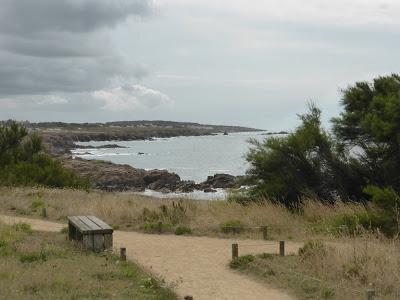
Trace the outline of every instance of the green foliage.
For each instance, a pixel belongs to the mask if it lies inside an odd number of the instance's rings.
[[[327,255],[327,250],[325,245],[320,241],[307,241],[304,245],[304,246],[299,249],[299,256],[303,259],[309,259],[307,258],[323,255],[323,256]]]
[[[379,210],[376,214],[379,218],[379,226],[386,234],[395,235],[393,234],[400,235],[400,194],[390,187],[381,188],[374,186],[367,186],[363,191],[370,196],[373,202],[378,208]]]
[[[321,128],[320,116],[321,112],[315,105],[310,104],[308,113],[299,116],[302,123],[294,132],[285,137],[271,137],[262,142],[251,140],[252,147],[247,155],[247,159],[251,166],[248,172],[248,180],[254,186],[250,191],[250,199],[258,199],[266,197],[282,203],[289,207],[298,207],[302,196],[310,196],[334,202],[339,197],[347,199],[350,190],[354,188],[355,177],[352,170],[342,156],[335,150],[336,144],[329,134]]]
[[[220,228],[223,233],[231,233],[238,234],[243,231],[244,227],[240,220],[230,220],[220,224]]]
[[[231,259],[230,266],[233,269],[237,269],[245,267],[248,264],[254,261],[255,260],[255,256],[251,255],[247,255],[243,256],[240,256],[232,260]]]
[[[175,231],[175,235],[180,235],[191,234],[192,232],[191,228],[190,228],[186,226],[180,226],[176,227]]]
[[[32,230],[30,225],[26,223],[18,223],[13,226],[13,227],[16,231],[20,231],[28,234],[32,234]]]
[[[170,232],[172,229],[172,224],[168,223],[158,222],[149,222],[142,224],[140,227],[140,229],[147,233],[157,233]]]
[[[143,221],[152,223],[150,222],[162,221],[174,225],[186,222],[188,218],[187,215],[187,210],[182,200],[177,201],[172,201],[172,205],[162,205],[156,210],[149,210],[148,208],[144,208],[142,213],[142,217]]]
[[[20,255],[20,260],[22,263],[26,263],[41,262],[47,261],[47,256],[45,252],[43,251],[39,251],[41,252],[35,252],[23,254]]]
[[[10,186],[44,186],[61,188],[65,187],[80,188],[88,188],[90,184],[73,173],[63,168],[60,162],[58,162],[42,152],[42,143],[40,137],[34,134],[29,134],[25,127],[13,121],[10,125],[0,125],[0,184]]]
[[[344,110],[339,117],[332,120],[334,126],[333,130],[342,148],[352,149],[356,149],[357,158],[362,168],[362,174],[366,183],[370,185],[375,185],[381,187],[391,186],[396,192],[400,192],[400,157],[399,153],[400,149],[400,76],[395,74],[389,76],[375,78],[372,83],[364,82],[359,82],[343,91],[342,103]]]

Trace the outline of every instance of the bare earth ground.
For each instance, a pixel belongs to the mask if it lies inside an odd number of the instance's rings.
[[[168,235],[155,235],[132,232],[114,231],[114,247],[118,249],[122,246],[127,247],[127,257],[165,280],[168,285],[172,284],[179,296],[191,295],[197,300],[223,299],[236,300],[268,299],[275,300],[293,299],[293,297],[282,291],[267,286],[230,269],[228,265],[231,258],[231,243],[239,243],[239,255],[251,253],[278,253],[278,243],[256,240],[245,240],[221,239],[205,237],[195,237]],[[22,222],[30,224],[33,230],[46,231],[60,231],[66,225],[58,223],[26,218],[4,216],[0,216],[0,220],[7,224]],[[286,243],[286,253],[296,253],[301,245],[297,243]]]

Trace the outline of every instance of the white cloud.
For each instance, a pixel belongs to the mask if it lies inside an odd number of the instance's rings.
[[[249,18],[253,20],[301,22],[312,23],[326,23],[342,25],[389,24],[400,24],[400,20],[398,17],[400,13],[400,4],[398,0],[338,0],[334,1],[330,0],[306,0],[302,1],[298,0],[254,0],[250,1],[240,0],[156,0],[156,4],[162,8],[172,5],[193,9],[198,11],[204,9],[213,13],[213,15],[222,14],[220,15],[232,14],[236,15],[240,18]]]
[[[92,94],[95,99],[102,101],[102,109],[109,111],[130,111],[134,110],[138,108],[154,108],[163,105],[170,104],[171,100],[168,96],[159,91],[152,89],[139,85],[125,85],[109,89],[105,89],[96,91]]]

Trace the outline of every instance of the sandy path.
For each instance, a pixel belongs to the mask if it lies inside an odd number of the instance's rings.
[[[243,240],[221,239],[205,237],[189,237],[170,235],[154,235],[132,232],[114,231],[114,247],[118,248],[122,246],[126,247],[128,258],[138,263],[148,270],[164,279],[169,284],[176,284],[175,289],[180,296],[191,295],[197,300],[225,299],[234,300],[270,299],[275,300],[294,299],[283,291],[271,288],[246,276],[231,270],[227,265],[231,257],[231,244],[235,242],[239,243],[239,254],[268,252],[275,254],[278,250],[278,244],[256,240]],[[0,220],[8,224],[19,222],[25,222],[30,224],[34,230],[45,231],[59,231],[66,225],[58,223],[26,218],[0,216]],[[300,244],[287,243],[286,248],[287,253],[297,252]]]

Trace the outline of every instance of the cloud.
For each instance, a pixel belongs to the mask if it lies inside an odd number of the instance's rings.
[[[100,90],[93,92],[93,97],[98,100],[102,102],[102,109],[109,111],[131,111],[135,110],[139,108],[154,108],[163,105],[170,104],[171,100],[168,96],[164,94],[159,91],[155,90],[139,85],[124,85],[122,86],[105,90]]]
[[[142,0],[37,0],[33,1],[29,0],[2,0],[0,14],[0,33],[24,36],[46,32],[89,32],[108,27],[113,27],[131,15],[135,15],[139,16],[148,14],[151,9],[151,2]]]
[[[338,0],[334,1],[330,0],[309,0],[305,1],[293,0],[244,1],[240,0],[157,0],[156,3],[159,7],[166,7],[172,4],[179,7],[184,7],[198,11],[208,11],[219,17],[223,15],[235,15],[240,18],[246,18],[255,21],[270,21],[301,22],[314,24],[351,25],[380,24],[385,25],[392,24],[400,24],[400,20],[398,17],[400,13],[400,3],[396,0]]]
[[[100,89],[109,84],[113,77],[118,76],[129,78],[138,78],[146,74],[146,70],[118,54],[112,45],[112,29],[130,17],[143,17],[150,14],[152,6],[150,0],[35,0],[0,0],[0,97],[4,98],[14,95],[43,95],[67,92],[88,92]]]

